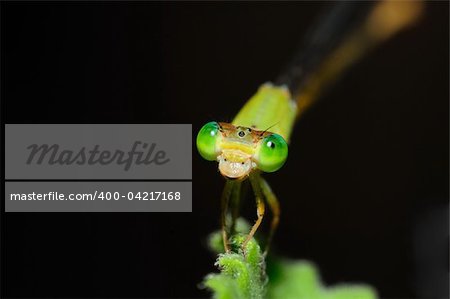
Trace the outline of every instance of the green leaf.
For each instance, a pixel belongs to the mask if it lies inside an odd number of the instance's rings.
[[[213,297],[219,299],[260,299],[264,298],[265,285],[267,280],[264,268],[265,264],[264,257],[258,244],[253,238],[246,244],[245,253],[241,247],[246,238],[246,234],[238,233],[231,237],[230,241],[232,250],[230,253],[223,253],[224,249],[221,234],[218,232],[211,235],[209,239],[210,248],[214,251],[219,253],[217,260],[215,264],[221,270],[221,274],[211,274],[205,277],[204,286],[213,292]],[[249,226],[245,221],[239,220],[236,227],[237,232],[248,231]]]
[[[271,266],[269,270],[269,276],[270,278],[268,286],[267,298],[306,299],[376,299],[377,295],[375,290],[369,286],[361,284],[343,284],[327,288],[322,282],[317,268],[313,263],[306,261],[294,261],[284,260],[282,261],[275,261]]]
[[[222,237],[220,232],[216,232],[209,237],[209,246],[215,252],[219,254],[215,264],[219,269],[221,273],[210,274],[206,276],[203,282],[203,286],[211,291],[215,299],[260,299],[264,298],[273,299],[378,299],[376,292],[372,287],[361,284],[343,284],[327,287],[322,283],[318,268],[311,262],[299,260],[272,259],[269,264],[267,277],[266,270],[266,262],[259,245],[255,239],[251,239],[243,251],[241,247],[246,237],[246,233],[249,229],[249,224],[240,218],[237,223],[237,233],[230,240],[232,251],[228,253],[224,253]]]

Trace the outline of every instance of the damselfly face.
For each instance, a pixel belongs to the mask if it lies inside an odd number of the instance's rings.
[[[235,179],[241,179],[247,177],[252,170],[257,169],[267,172],[273,172],[282,167],[286,160],[288,153],[288,147],[286,142],[280,135],[265,131],[261,131],[246,127],[237,126],[227,123],[210,122],[203,126],[197,137],[197,148],[202,157],[211,161],[215,160],[219,162],[219,170],[224,177]]]

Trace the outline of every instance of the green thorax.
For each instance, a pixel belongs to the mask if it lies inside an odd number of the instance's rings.
[[[236,116],[232,122],[234,125],[247,127],[262,131],[266,130],[281,135],[287,141],[289,141],[290,134],[296,117],[296,105],[294,101],[292,101],[290,93],[286,86],[275,86],[269,83],[266,83],[260,87],[255,95],[250,98]]]

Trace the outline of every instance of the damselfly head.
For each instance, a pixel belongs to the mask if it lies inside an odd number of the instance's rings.
[[[219,162],[219,170],[222,175],[228,178],[235,179],[241,179],[246,177],[256,168],[266,172],[273,172],[281,168],[286,160],[288,152],[287,145],[282,136],[266,131],[262,131],[251,128],[241,126],[237,126],[227,123],[210,122],[202,127],[197,137],[197,147],[201,156],[207,160]]]

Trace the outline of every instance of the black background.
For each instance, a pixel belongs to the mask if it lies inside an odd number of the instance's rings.
[[[420,23],[374,50],[348,72],[297,125],[293,133],[288,164],[275,174],[266,175],[282,203],[282,220],[274,242],[274,252],[285,257],[312,260],[319,266],[325,283],[363,281],[375,286],[382,297],[423,298],[448,297],[448,42],[448,2],[431,2]],[[196,131],[209,120],[229,121],[260,84],[274,79],[296,49],[298,43],[319,12],[330,3],[105,3],[2,3],[2,108],[6,123],[191,123]],[[205,236],[219,227],[220,195],[224,181],[217,172],[217,165],[203,160],[193,152],[193,213],[2,213],[2,295],[9,297],[204,297],[209,294],[197,288],[203,276],[214,270],[214,257],[205,246]],[[250,197],[243,209],[249,219],[256,217]]]

